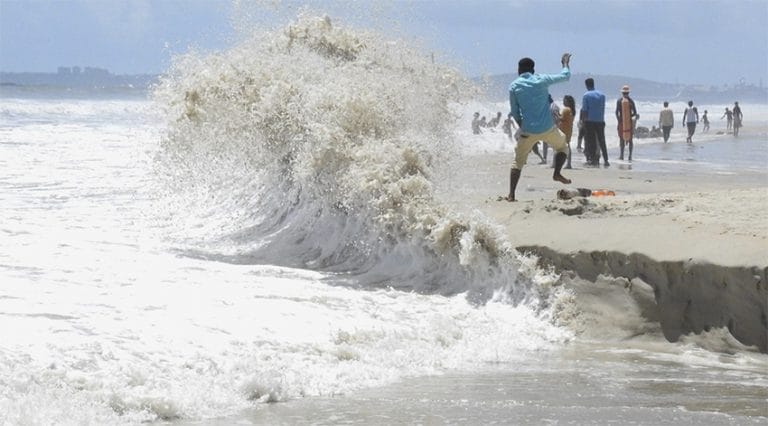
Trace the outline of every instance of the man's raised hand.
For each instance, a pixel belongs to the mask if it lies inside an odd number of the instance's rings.
[[[569,53],[564,53],[561,58],[561,63],[563,67],[569,67],[570,57],[571,59],[571,54]]]

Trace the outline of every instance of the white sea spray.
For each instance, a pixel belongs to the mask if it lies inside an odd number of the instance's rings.
[[[171,127],[162,156],[166,171],[187,194],[192,187],[216,203],[199,226],[205,247],[198,242],[191,243],[187,254],[214,256],[234,262],[255,261],[354,274],[357,285],[369,283],[443,294],[470,292],[470,296],[487,301],[494,291],[519,289],[526,297],[530,281],[517,276],[514,251],[501,232],[481,216],[463,217],[435,200],[432,180],[445,175],[446,160],[459,151],[454,137],[455,104],[464,102],[476,93],[470,83],[453,70],[412,49],[403,42],[334,25],[330,18],[304,15],[278,32],[258,34],[228,51],[209,55],[187,55],[178,59],[155,95],[167,105]],[[236,220],[210,212],[242,212]]]

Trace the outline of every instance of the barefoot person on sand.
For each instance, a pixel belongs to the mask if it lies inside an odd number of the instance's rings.
[[[629,85],[624,85],[621,91],[622,95],[617,101],[615,113],[618,124],[617,129],[620,142],[620,160],[624,160],[625,145],[628,145],[628,160],[632,162],[633,146],[633,136],[635,123],[639,117],[634,100],[629,96],[630,90]]]
[[[518,124],[520,131],[515,150],[515,160],[510,172],[510,187],[509,194],[502,199],[509,201],[515,201],[515,190],[529,153],[536,142],[541,141],[550,145],[555,151],[555,167],[553,179],[565,184],[571,184],[570,180],[562,176],[561,170],[567,158],[567,146],[565,136],[553,123],[550,111],[548,87],[553,84],[568,80],[570,76],[569,63],[571,55],[567,52],[561,56],[562,71],[558,74],[534,74],[534,61],[529,58],[524,58],[519,61],[518,68],[519,77],[510,84],[509,93],[511,114]]]

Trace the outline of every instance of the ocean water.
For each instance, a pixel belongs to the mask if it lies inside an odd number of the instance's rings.
[[[611,318],[586,333],[555,321],[556,311],[584,309],[573,300],[573,290],[586,283],[536,268],[536,260],[519,255],[492,222],[479,215],[464,217],[434,197],[434,180],[451,173],[442,166],[448,156],[472,154],[456,121],[473,109],[473,90],[463,77],[398,41],[334,26],[328,19],[306,16],[278,32],[258,35],[222,53],[181,56],[149,98],[2,93],[0,108],[0,424],[136,424],[149,421],[194,424],[600,423],[759,424],[768,420],[768,357],[738,343],[723,329],[668,344],[656,325],[642,318],[637,301],[618,290],[588,307]]]
[[[745,118],[741,136],[735,137],[726,127],[726,120],[720,120],[724,107],[709,104],[697,107],[703,112],[706,108],[710,113],[710,129],[704,132],[703,124],[699,123],[691,145],[686,143],[687,131],[681,124],[683,111],[688,106],[682,102],[670,103],[675,115],[675,124],[668,143],[663,143],[663,138],[634,138],[633,162],[618,160],[620,150],[616,126],[617,122],[610,106],[615,104],[616,99],[608,99],[606,103],[606,124],[605,133],[610,162],[621,168],[642,171],[670,173],[733,173],[762,174],[768,161],[768,104],[741,104],[742,109],[750,112]],[[454,132],[459,136],[461,146],[465,154],[481,151],[488,153],[514,153],[514,145],[500,128],[486,129],[479,135],[471,134],[470,127],[473,112],[488,116],[496,115],[494,111],[508,112],[508,103],[467,102],[456,112],[460,117]],[[638,125],[649,128],[658,125],[658,116],[662,106],[661,102],[644,102],[637,102],[639,116]],[[571,142],[573,165],[581,167],[585,161],[583,154],[576,151],[578,131],[575,127]],[[529,162],[534,163],[533,154]],[[561,106],[561,101],[556,101]]]

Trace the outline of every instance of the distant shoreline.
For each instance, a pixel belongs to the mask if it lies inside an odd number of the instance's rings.
[[[0,72],[0,87],[31,87],[103,89],[110,88],[149,89],[153,84],[158,83],[159,74],[145,74],[115,75],[106,70],[95,68],[85,68],[85,72],[77,68],[77,72],[73,72],[68,68],[62,68],[58,73],[32,72]],[[70,70],[66,72],[61,70]]]
[[[731,103],[735,101],[745,102],[768,103],[768,88],[756,86],[752,84],[720,85],[666,83],[632,77],[574,73],[568,82],[551,86],[550,91],[555,98],[560,98],[567,93],[579,97],[584,91],[583,80],[588,77],[595,78],[597,89],[609,96],[618,93],[620,87],[626,84],[632,88],[633,98],[637,101],[682,101],[693,100],[697,103]],[[0,71],[0,87],[48,87],[101,89],[122,88],[148,90],[159,81],[160,74],[113,74],[105,69],[86,67],[60,67],[58,72],[10,72]],[[518,76],[513,73],[470,78],[483,89],[486,100],[493,101],[506,101],[508,84]]]

